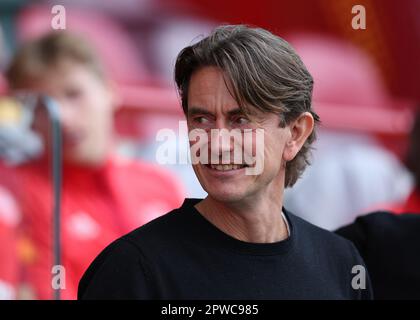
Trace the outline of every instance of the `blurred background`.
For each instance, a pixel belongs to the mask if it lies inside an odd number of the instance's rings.
[[[36,77],[18,83],[15,68],[10,71],[20,47],[52,32],[53,5],[64,5],[66,31],[89,43],[103,69],[106,90],[92,86],[92,92],[106,96],[112,90],[112,98],[94,102],[113,105],[112,120],[103,119],[103,123],[112,123],[112,161],[107,155],[102,162],[74,161],[63,168],[63,257],[67,272],[65,298],[75,299],[78,278],[104,246],[124,233],[179,205],[184,197],[202,198],[206,196],[189,165],[159,165],[155,156],[160,143],[156,139],[156,132],[163,127],[178,130],[178,122],[183,116],[173,79],[175,58],[181,49],[200,39],[221,23],[255,25],[272,31],[292,44],[314,77],[314,107],[322,121],[313,152],[313,163],[294,187],[286,192],[285,207],[314,224],[332,230],[349,223],[357,216],[376,209],[420,211],[416,165],[419,161],[418,136],[413,130],[420,99],[419,80],[420,1],[414,0],[396,1],[386,0],[316,0],[312,1],[294,0],[227,1],[215,0],[131,0],[106,1],[94,0],[52,1],[1,0],[0,8],[0,299],[47,299],[52,297],[50,285],[52,177],[48,166],[39,165],[41,160],[51,165],[51,159],[43,157],[50,149],[45,137],[52,133],[26,97],[16,98],[21,91],[52,96],[62,105],[83,105],[83,96],[83,71],[68,78],[58,57],[51,65],[43,60],[46,70]],[[93,113],[73,112],[63,134],[64,149],[92,136],[89,131],[103,130],[90,125],[103,117]],[[366,10],[366,29],[352,29],[352,7],[361,4]],[[187,153],[187,137],[179,135],[169,145],[179,153]],[[64,55],[72,70],[83,64]],[[151,211],[155,213],[141,219],[132,217]],[[92,150],[101,143],[93,141],[86,148]],[[80,252],[81,246],[90,248],[85,255]],[[40,56],[39,48],[32,50],[34,57]],[[74,132],[79,129],[86,131],[84,136]],[[139,207],[141,201],[142,213],[132,209]],[[35,123],[44,128],[37,131]],[[87,158],[95,156],[87,152]]]

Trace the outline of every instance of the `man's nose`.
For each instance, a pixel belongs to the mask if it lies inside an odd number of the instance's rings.
[[[209,143],[211,158],[211,163],[220,163],[220,159],[224,159],[223,162],[230,162],[230,161],[234,147],[234,142],[232,137],[230,133],[230,128],[223,119],[216,121],[216,125],[215,128],[211,129],[210,134],[210,145]]]
[[[211,140],[214,141],[214,142],[218,149],[219,154],[220,153],[232,151],[234,143],[233,138],[230,133],[230,130],[226,128],[217,128],[219,129],[215,129],[214,133],[212,135]]]
[[[218,143],[220,149],[219,150],[220,152],[229,151],[233,148],[233,140],[232,142],[230,131],[231,133],[231,128],[229,124],[229,123],[230,122],[223,118],[219,118],[216,122],[216,128],[214,129],[214,133],[211,138],[211,139],[215,139]]]

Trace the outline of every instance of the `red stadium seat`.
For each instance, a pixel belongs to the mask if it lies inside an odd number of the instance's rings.
[[[390,149],[401,158],[404,154],[408,135],[412,125],[412,103],[410,102],[396,100],[389,95],[381,77],[379,70],[367,54],[346,42],[335,38],[310,34],[295,34],[287,38],[295,48],[308,68],[314,79],[313,103],[315,109],[320,116],[323,127],[338,130],[347,130],[355,132],[362,132],[376,136]]]
[[[178,121],[183,119],[182,109],[174,88],[167,88],[143,86],[122,86],[119,93],[123,100],[122,107],[117,110],[116,117],[116,129],[119,134],[125,136],[134,137],[141,142],[145,142],[153,139],[157,131],[162,128],[167,128],[176,129],[178,126]]]
[[[99,12],[83,10],[71,7],[71,8],[66,7],[66,29],[79,34],[87,38],[93,45],[102,59],[112,79],[120,83],[136,83],[142,81],[146,81],[150,78],[150,74],[144,62],[142,55],[123,28],[115,21],[111,18]],[[19,42],[34,38],[51,31],[51,20],[53,16],[50,6],[30,6],[23,9],[19,14],[16,23],[17,33]]]

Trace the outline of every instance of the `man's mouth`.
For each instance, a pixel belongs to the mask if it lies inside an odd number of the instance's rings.
[[[206,164],[207,167],[213,170],[221,171],[225,171],[238,170],[247,167],[247,165],[237,164],[216,164],[218,165],[212,164]]]

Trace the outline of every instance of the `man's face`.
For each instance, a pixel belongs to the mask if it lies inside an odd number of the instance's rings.
[[[65,161],[73,163],[94,165],[103,162],[109,151],[113,125],[113,96],[106,84],[88,68],[80,64],[66,60],[53,67],[49,68],[34,84],[30,89],[52,97],[58,102],[63,133],[63,156]],[[48,121],[45,112],[38,107],[34,122],[34,129],[42,135],[48,149],[50,148],[49,129]]]
[[[263,129],[264,142],[262,147],[263,159],[263,165],[261,174],[245,174],[246,167],[221,166],[199,163],[192,166],[202,186],[213,199],[224,202],[234,202],[246,199],[253,199],[261,196],[278,197],[282,192],[284,184],[284,163],[285,147],[290,135],[290,127],[281,128],[279,115],[257,111],[251,116],[247,116],[241,113],[237,102],[230,93],[227,87],[221,70],[215,67],[204,67],[193,73],[190,82],[188,96],[188,110],[187,119],[189,131],[196,129],[204,129],[208,132],[212,129],[225,129],[230,130],[234,129],[244,131],[249,128],[253,132],[251,141],[242,138],[242,144],[251,143],[251,147],[243,145],[239,149],[246,154],[247,150],[252,150],[253,155],[247,156],[256,156],[256,129]],[[234,164],[233,157],[234,143],[232,138],[230,145],[223,147],[220,143],[217,148],[212,148],[212,135],[208,133],[208,140],[209,154],[217,155],[220,164],[223,153],[230,151],[231,164]],[[211,159],[206,163],[215,163]],[[246,159],[245,154],[241,158]],[[194,141],[190,144],[194,145]]]

